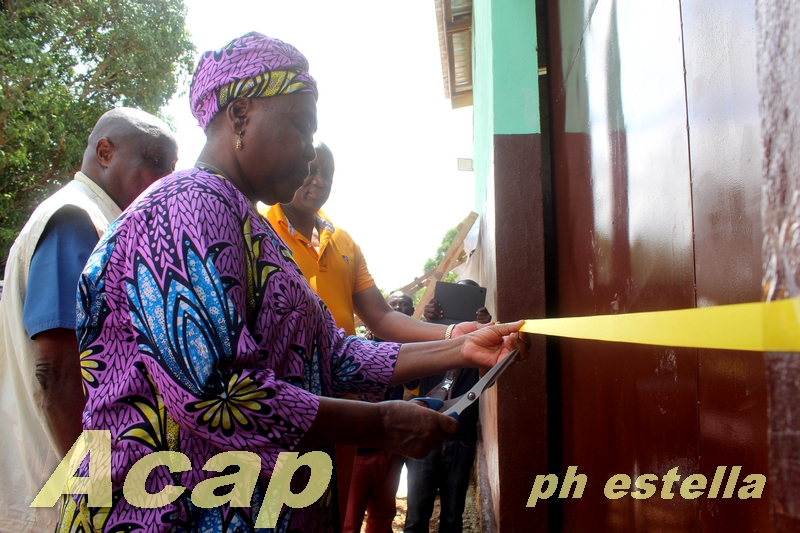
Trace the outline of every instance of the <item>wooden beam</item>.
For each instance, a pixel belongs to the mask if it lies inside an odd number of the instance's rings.
[[[478,217],[477,213],[471,212],[465,220],[461,222],[457,228],[457,233],[455,237],[442,260],[426,283],[426,289],[419,301],[416,307],[413,317],[419,319],[422,315],[425,306],[432,298],[436,281],[442,280],[446,275],[455,265],[457,259],[463,251],[462,247],[465,239]]]
[[[427,282],[435,275],[436,269],[432,269],[419,277],[409,284],[392,292],[396,292],[398,291],[406,293],[413,296],[414,293],[426,286]],[[462,251],[462,253],[453,265],[451,269],[456,267],[465,262],[468,256]]]
[[[471,212],[466,219],[457,226],[457,234],[445,253],[443,259],[437,267],[416,278],[410,283],[392,292],[400,291],[412,296],[419,290],[423,288],[430,289],[425,291],[415,309],[414,318],[420,319],[425,306],[432,297],[436,281],[440,281],[454,268],[466,262],[468,257],[462,246],[465,239],[478,217],[477,213]],[[355,328],[365,325],[360,317],[355,316]]]
[[[429,279],[433,276],[436,269],[432,269],[405,286],[395,290],[392,292],[402,292],[413,296],[419,290],[425,287]],[[462,253],[453,265],[452,269],[457,267],[466,262],[468,256],[462,251]],[[356,328],[365,324],[357,315],[355,318],[355,326]],[[388,296],[392,293],[389,293],[386,297],[388,300]]]

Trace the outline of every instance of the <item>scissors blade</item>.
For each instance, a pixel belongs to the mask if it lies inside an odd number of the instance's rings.
[[[454,414],[459,415],[467,407],[473,403],[480,397],[482,393],[493,385],[499,377],[514,361],[519,354],[518,350],[515,349],[505,358],[490,369],[468,392],[463,395],[452,405],[444,405],[444,410],[440,412],[446,415],[450,415]]]

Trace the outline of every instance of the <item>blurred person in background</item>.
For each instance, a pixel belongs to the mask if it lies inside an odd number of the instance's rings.
[[[402,455],[386,450],[375,448],[357,448],[343,533],[359,533],[366,513],[365,533],[391,533],[394,519],[396,515],[396,496],[405,459]],[[411,317],[415,310],[412,297],[404,292],[396,291],[387,298],[387,304],[395,311]],[[402,400],[404,389],[402,385],[397,385],[388,389],[385,395],[385,400]],[[372,339],[378,342],[383,341],[373,335]]]
[[[433,512],[435,497],[439,493],[441,512],[438,532],[443,533],[461,533],[463,525],[463,515],[468,487],[475,456],[479,416],[479,402],[475,402],[460,414],[458,431],[439,447],[421,459],[411,458],[407,459],[408,479],[407,514],[404,533],[428,533],[430,519]],[[478,369],[453,369],[406,384],[409,389],[417,388],[420,396],[438,396],[437,392],[445,382],[452,380],[452,384],[447,390],[445,399],[456,398],[468,392],[480,379]],[[440,303],[433,298],[425,307],[423,315],[428,320],[443,317]],[[477,321],[483,324],[489,324],[492,318],[487,309],[483,307],[476,312]],[[479,286],[474,280],[460,280],[458,284]]]

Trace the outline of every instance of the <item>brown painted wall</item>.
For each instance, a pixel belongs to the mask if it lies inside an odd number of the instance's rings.
[[[757,93],[755,87],[755,3],[751,0],[688,0],[656,3],[637,0],[561,1],[548,2],[548,71],[551,84],[552,143],[558,310],[561,317],[685,308],[759,300],[761,293],[761,239]],[[583,498],[562,500],[562,531],[769,531],[768,494],[762,500],[661,498],[608,500],[603,493],[604,482],[615,473],[663,475],[677,465],[681,477],[702,472],[710,482],[717,465],[743,466],[742,475],[767,472],[767,390],[763,357],[752,354],[561,340],[560,345],[561,471],[574,464],[589,480]]]
[[[492,207],[487,209],[482,221],[483,282],[491,288],[488,305],[496,311],[496,320],[505,321],[527,318],[544,317],[545,301],[543,207],[541,176],[541,155],[540,134],[524,135],[494,135],[494,171],[486,204]],[[503,533],[547,531],[547,503],[531,508],[526,507],[531,484],[536,475],[547,471],[547,411],[545,346],[543,338],[535,338],[529,358],[506,373],[496,386],[481,398],[481,423],[488,481],[491,488],[495,520],[499,531]]]
[[[716,305],[761,300],[761,177],[756,56],[756,22],[754,0],[733,0],[726,2],[693,0],[682,2],[682,13],[686,70],[687,108],[690,136],[697,306]],[[700,350],[698,354],[698,378],[700,438],[700,472],[710,479],[718,465],[741,465],[743,473],[767,473],[767,397],[764,360],[760,354],[724,351]],[[719,499],[701,498],[701,520],[704,532],[769,531],[769,482],[766,491],[760,500]]]
[[[495,203],[496,231],[498,236],[496,249],[497,271],[497,320],[504,321],[545,316],[545,301],[543,207],[541,180],[540,134],[524,135],[495,135],[495,198],[503,200]],[[526,507],[531,481],[536,475],[547,470],[547,417],[545,340],[541,337],[534,339],[530,357],[507,375],[496,391],[500,462],[499,475],[501,481],[498,520],[499,531],[504,533],[546,531],[547,507],[543,505],[532,508]],[[521,283],[527,288],[524,292],[520,290]]]

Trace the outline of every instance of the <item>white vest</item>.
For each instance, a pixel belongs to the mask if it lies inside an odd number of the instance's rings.
[[[57,517],[57,508],[29,508],[30,504],[54,471],[61,457],[44,415],[42,390],[35,376],[35,343],[29,337],[23,325],[22,316],[31,260],[39,239],[51,216],[64,206],[76,206],[88,214],[100,237],[121,212],[112,199],[95,183],[79,171],[73,180],[37,207],[13,244],[7,260],[2,298],[0,302],[0,531],[17,533],[54,531]],[[77,292],[78,279],[74,281]]]

